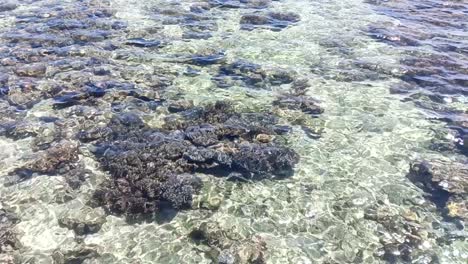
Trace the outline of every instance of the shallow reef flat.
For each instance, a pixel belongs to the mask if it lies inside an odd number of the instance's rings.
[[[0,4],[0,263],[218,263],[222,264],[277,263],[466,263],[468,248],[466,241],[468,162],[467,158],[466,41],[463,37],[467,5],[461,2],[421,1],[192,0],[184,1],[149,0],[7,0]]]

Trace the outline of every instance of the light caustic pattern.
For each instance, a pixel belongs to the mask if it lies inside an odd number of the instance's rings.
[[[460,221],[446,220],[441,210],[407,176],[412,161],[423,159],[467,164],[458,144],[462,141],[466,101],[460,64],[452,63],[453,77],[443,79],[445,88],[455,87],[452,93],[436,91],[413,68],[418,57],[427,62],[423,46],[414,54],[408,46],[391,44],[398,39],[392,35],[397,18],[385,15],[388,9],[403,8],[359,1],[252,0],[246,1],[142,1],[138,0],[34,1],[23,0],[0,4],[0,112],[0,170],[1,216],[5,223],[0,225],[0,235],[15,237],[3,242],[0,261],[59,263],[70,260],[90,263],[249,263],[357,263],[416,262],[464,263],[468,251]],[[201,180],[203,187],[184,190],[184,201],[192,202],[191,208],[163,209],[143,208],[158,215],[154,217],[128,219],[122,214],[132,214],[136,208],[122,207],[112,199],[126,192],[112,193],[111,202],[92,203],[98,188],[109,181],[117,190],[122,182],[109,180],[120,172],[112,169],[121,162],[130,164],[123,174],[138,174],[151,166],[98,152],[101,146],[113,146],[105,153],[125,151],[133,153],[153,155],[145,140],[153,140],[159,133],[166,134],[170,141],[181,136],[189,139],[183,148],[204,150],[203,162],[184,153],[175,165],[163,163],[156,171],[173,169],[178,176],[190,173]],[[204,141],[200,144],[195,141],[199,134],[189,133],[186,127],[167,128],[174,113],[183,115],[187,124],[197,119],[210,124],[198,133],[211,133],[213,127],[224,129],[223,141],[214,147]],[[212,163],[222,163],[220,155],[228,153],[230,178],[260,172],[262,177],[226,181],[226,176],[211,168]],[[274,150],[285,162],[265,161],[247,151],[242,154],[263,165],[256,168],[237,154],[245,144],[270,158]],[[202,106],[219,101],[231,101],[230,115],[207,113]],[[240,126],[256,131],[233,140],[225,129]],[[167,202],[174,198],[164,193],[179,187],[163,185],[170,180],[163,179],[161,192],[151,196],[156,205],[158,194]],[[286,177],[273,177],[278,169],[294,165],[294,172]],[[455,117],[448,122],[459,129],[450,130],[433,115]],[[399,33],[399,40],[415,37],[405,30]],[[138,127],[128,130],[121,124]]]

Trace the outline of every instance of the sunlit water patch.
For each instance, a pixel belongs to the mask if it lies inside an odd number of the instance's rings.
[[[19,242],[12,249],[0,251],[7,261],[29,262],[138,263],[364,263],[397,262],[434,263],[465,263],[467,256],[466,233],[457,223],[443,218],[443,213],[407,177],[411,161],[422,159],[451,161],[466,165],[466,158],[453,151],[438,152],[433,149],[434,143],[451,144],[453,138],[442,122],[427,119],[424,112],[390,92],[405,74],[401,67],[404,51],[375,40],[366,32],[371,25],[391,23],[394,19],[375,13],[371,6],[360,1],[183,1],[129,1],[111,0],[77,2],[21,1],[1,14],[3,76],[9,76],[1,84],[9,90],[2,95],[2,152],[0,156],[2,205],[18,216],[19,222],[6,226],[14,231]],[[278,124],[292,128],[287,134],[257,134],[255,140],[270,141],[269,136],[298,153],[300,158],[291,177],[241,181],[231,181],[205,173],[197,173],[204,184],[189,210],[163,210],[154,218],[132,221],[88,204],[97,188],[111,176],[101,167],[92,142],[78,141],[82,132],[109,125],[113,115],[132,113],[141,118],[150,129],[163,129],[173,109],[204,105],[221,100],[230,100],[238,112],[267,112],[278,117]],[[303,107],[290,109],[277,99],[291,94],[325,110],[312,113]],[[66,20],[53,21],[59,15]]]

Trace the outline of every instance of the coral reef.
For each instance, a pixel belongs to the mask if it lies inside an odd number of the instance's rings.
[[[298,156],[294,151],[271,140],[258,140],[258,138],[278,135],[285,132],[283,127],[277,124],[278,120],[274,115],[258,113],[237,113],[230,104],[221,101],[202,107],[192,107],[167,117],[165,125],[160,129],[149,128],[134,114],[115,115],[106,127],[97,127],[81,132],[78,136],[81,140],[90,141],[95,140],[93,150],[105,170],[110,172],[112,178],[97,190],[94,196],[95,204],[104,206],[110,213],[133,215],[148,214],[156,212],[163,207],[186,208],[191,206],[193,196],[201,186],[201,181],[192,173],[199,172],[229,177],[231,179],[255,180],[288,176],[298,161]]]

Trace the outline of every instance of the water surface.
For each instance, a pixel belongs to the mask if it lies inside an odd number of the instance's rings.
[[[466,155],[467,90],[466,85],[467,71],[466,4],[460,1],[373,2],[328,0],[234,1],[162,1],[156,0],[42,1],[11,1],[12,6],[0,13],[0,50],[2,66],[0,71],[2,123],[14,122],[16,129],[2,131],[0,157],[2,206],[18,215],[19,221],[12,227],[19,241],[17,249],[1,254],[20,263],[62,263],[60,258],[80,259],[78,252],[85,252],[84,263],[216,263],[209,245],[197,244],[189,234],[203,223],[209,223],[243,241],[262,241],[265,263],[466,263],[468,248],[463,222],[447,219],[425,193],[407,178],[410,163],[419,159],[451,161],[466,164]],[[114,114],[135,113],[150,127],[159,128],[168,114],[166,102],[181,99],[192,100],[196,106],[220,100],[231,100],[238,111],[276,113],[281,124],[293,128],[281,141],[299,154],[300,160],[290,178],[241,182],[199,173],[204,184],[191,209],[165,212],[151,220],[130,222],[124,218],[87,205],[95,189],[109,177],[91,151],[93,144],[77,140],[77,133],[94,125],[107,123]],[[72,189],[63,172],[36,173],[26,180],[11,185],[16,170],[63,138],[77,145],[79,165],[86,169],[81,187]],[[301,82],[306,96],[315,99],[324,112],[315,116],[295,110],[285,110],[272,106],[275,99],[296,89]],[[102,227],[95,233],[80,235],[60,223],[65,217],[105,219]],[[221,69],[238,61],[260,68],[269,76],[257,82],[244,76],[231,76]],[[95,96],[103,89],[106,95]]]

